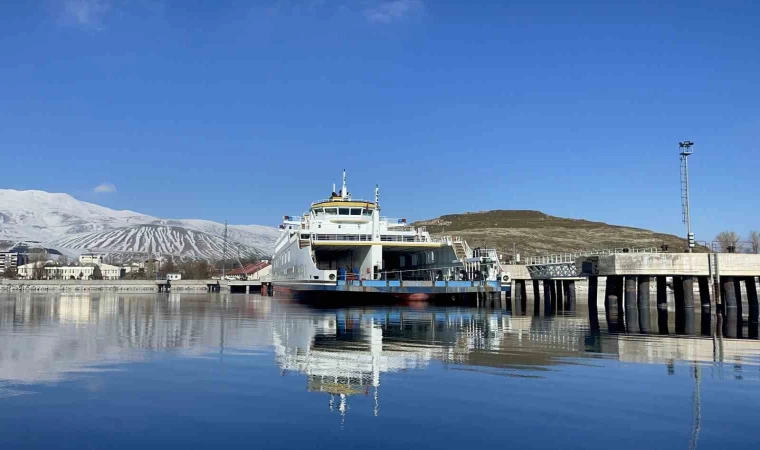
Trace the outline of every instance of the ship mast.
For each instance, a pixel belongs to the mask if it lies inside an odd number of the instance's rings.
[[[345,200],[348,198],[347,187],[346,176],[346,172],[344,168],[343,173],[343,182],[342,186],[341,195],[342,199]]]

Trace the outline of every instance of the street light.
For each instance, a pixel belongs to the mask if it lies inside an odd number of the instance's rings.
[[[688,157],[693,154],[691,148],[694,144],[690,141],[682,141],[684,142],[679,142],[681,166],[681,189],[682,211],[682,219],[687,228],[687,242],[688,240],[687,252],[691,253],[695,245],[694,235],[691,229],[690,206],[690,191],[688,165]]]

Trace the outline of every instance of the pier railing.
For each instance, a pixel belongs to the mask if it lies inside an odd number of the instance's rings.
[[[569,264],[574,263],[577,258],[588,256],[598,256],[623,253],[659,253],[660,249],[653,247],[647,248],[623,248],[596,250],[582,251],[540,256],[533,256],[525,258],[525,265],[539,265],[562,264]]]

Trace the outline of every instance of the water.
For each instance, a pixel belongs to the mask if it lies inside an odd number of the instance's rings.
[[[755,448],[760,440],[757,422],[760,402],[760,341],[674,334],[674,324],[667,324],[670,335],[610,334],[600,310],[601,331],[590,331],[584,304],[565,316],[513,316],[501,311],[462,308],[404,307],[322,310],[255,295],[220,295],[23,294],[0,296],[0,449],[47,448],[384,448],[460,448],[473,445],[524,448]]]

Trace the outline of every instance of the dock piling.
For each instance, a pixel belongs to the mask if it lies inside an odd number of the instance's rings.
[[[565,287],[566,291],[565,295],[566,299],[566,305],[565,310],[569,312],[575,312],[576,304],[576,294],[575,281],[571,280],[565,280],[566,285]]]
[[[590,329],[593,331],[599,331],[598,314],[598,309],[597,305],[598,299],[598,276],[590,276],[588,283],[588,305],[590,325]]]
[[[638,276],[638,283],[637,302],[639,318],[639,328],[642,333],[649,333],[651,329],[650,324],[650,276]]]
[[[754,276],[745,279],[745,284],[748,300],[748,312],[749,316],[748,319],[750,325],[757,324],[759,319],[758,300],[758,294],[756,282]]]

